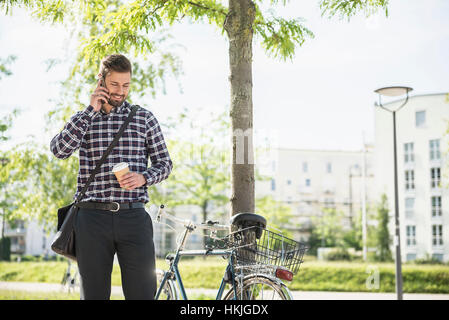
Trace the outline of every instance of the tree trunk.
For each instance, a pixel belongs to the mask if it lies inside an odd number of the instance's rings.
[[[224,24],[229,40],[230,83],[231,85],[231,108],[230,112],[232,133],[232,149],[231,180],[232,184],[231,205],[231,216],[241,212],[254,212],[255,204],[253,133],[252,90],[252,46],[253,30],[252,26],[255,18],[255,7],[253,1],[249,0],[229,0],[229,12]]]

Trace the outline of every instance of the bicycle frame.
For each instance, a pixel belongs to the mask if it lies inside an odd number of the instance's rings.
[[[230,281],[236,294],[236,290],[235,276],[234,269],[232,265],[232,260],[233,258],[232,251],[228,250],[186,250],[182,251],[178,250],[178,251],[173,259],[170,263],[170,267],[168,271],[166,271],[157,291],[155,299],[157,300],[159,297],[163,287],[164,287],[165,283],[169,278],[174,277],[175,280],[179,288],[181,296],[183,300],[188,300],[184,285],[183,284],[181,275],[179,271],[178,264],[182,256],[224,256],[228,258],[229,262],[226,269],[224,274],[219,288],[217,293],[216,300],[220,300],[224,292],[228,276],[230,273],[231,277]]]
[[[182,234],[182,238],[178,245],[175,255],[168,258],[170,262],[170,266],[168,271],[163,271],[163,276],[160,284],[155,296],[155,300],[159,299],[161,293],[168,280],[175,280],[183,300],[188,300],[186,292],[178,266],[180,260],[182,256],[221,256],[228,259],[228,263],[216,296],[216,300],[221,300],[227,283],[232,284],[233,295],[234,299],[238,300],[238,286],[242,286],[245,280],[249,276],[257,276],[265,278],[276,284],[284,292],[284,296],[291,300],[292,297],[286,285],[278,279],[272,276],[265,274],[259,274],[257,271],[250,275],[245,276],[241,267],[242,273],[237,273],[235,267],[236,257],[234,253],[236,252],[234,248],[224,249],[188,250],[184,250],[185,245],[189,234],[193,232],[197,228],[202,228],[220,230],[227,230],[229,226],[217,225],[200,225],[192,223],[191,221],[178,219],[174,216],[166,215],[172,221],[183,224],[185,229]],[[165,206],[161,205],[157,216],[156,221],[160,222],[161,212]],[[178,297],[178,291],[174,294]],[[168,284],[171,286],[171,282]]]
[[[235,281],[235,274],[233,266],[233,258],[234,260],[233,250],[227,250],[223,249],[217,250],[214,249],[210,250],[184,250],[188,235],[195,230],[192,225],[185,225],[185,229],[182,236],[182,239],[177,249],[175,256],[171,262],[170,260],[170,267],[168,271],[166,271],[157,291],[155,298],[157,300],[167,280],[173,276],[178,286],[183,300],[188,300],[187,296],[178,267],[178,264],[182,256],[223,256],[228,258],[228,264],[223,277],[215,299],[220,300],[223,294],[226,285],[226,281],[229,274],[231,275],[231,283],[233,287],[235,295],[233,296],[237,296],[237,291]]]

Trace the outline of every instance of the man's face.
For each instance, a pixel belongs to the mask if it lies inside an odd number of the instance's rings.
[[[114,107],[118,107],[124,102],[128,95],[129,91],[129,87],[131,79],[131,75],[129,72],[123,73],[112,71],[107,74],[105,79],[106,85],[110,95],[109,104]]]

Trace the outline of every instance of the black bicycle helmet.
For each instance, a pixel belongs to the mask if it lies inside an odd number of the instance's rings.
[[[239,213],[237,214],[232,216],[230,220],[230,223],[240,229],[249,227],[256,226],[263,228],[265,228],[267,223],[265,218],[262,216],[257,214],[251,213]]]

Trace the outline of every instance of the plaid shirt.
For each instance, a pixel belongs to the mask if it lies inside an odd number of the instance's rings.
[[[91,183],[82,201],[117,202],[121,203],[138,201],[149,202],[147,187],[160,182],[168,177],[172,169],[172,163],[158,121],[150,111],[140,107],[124,132],[118,143],[107,158]],[[125,101],[119,108],[113,108],[109,115],[101,111],[96,113],[91,105],[83,111],[77,112],[64,127],[62,131],[53,138],[50,144],[51,151],[57,158],[66,159],[79,148],[79,167],[77,191],[73,198],[76,199],[87,181],[96,164],[113,140],[115,135],[131,111],[131,105]],[[126,190],[121,187],[112,171],[113,166],[121,162],[128,162],[130,171],[143,174],[146,180],[146,184],[133,190]],[[151,167],[148,169],[148,156],[151,161]]]

